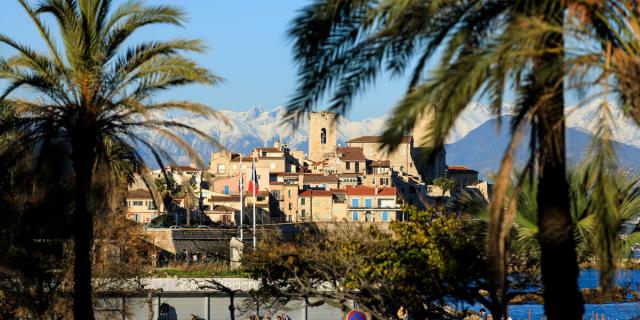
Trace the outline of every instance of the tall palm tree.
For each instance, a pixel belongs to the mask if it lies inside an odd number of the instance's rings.
[[[515,94],[515,117],[511,125],[513,134],[497,178],[491,213],[491,226],[488,233],[488,247],[495,275],[495,284],[501,291],[501,297],[506,298],[505,245],[515,214],[515,207],[504,207],[513,164],[513,153],[521,138],[526,124],[531,124],[534,131],[530,142],[531,156],[527,171],[538,176],[537,206],[546,316],[550,319],[581,319],[584,311],[582,297],[577,286],[578,267],[573,236],[574,228],[569,211],[569,190],[565,175],[564,98],[565,55],[564,50],[564,14],[572,1],[496,0],[483,1],[463,0],[420,1],[316,0],[302,10],[293,22],[288,34],[294,39],[294,58],[299,64],[299,85],[288,106],[288,119],[297,123],[329,93],[329,110],[344,113],[356,95],[372,84],[382,70],[396,76],[409,73],[410,79],[406,94],[393,111],[383,138],[388,147],[393,148],[407,131],[425,116],[434,118],[424,135],[429,144],[425,146],[436,150],[442,147],[448,132],[457,118],[473,98],[488,98],[496,115],[502,112],[503,100],[507,94]],[[436,68],[426,79],[423,74],[429,62],[437,62]]]
[[[75,319],[93,319],[91,287],[91,266],[90,251],[93,234],[92,222],[96,200],[93,195],[94,171],[98,162],[107,156],[107,142],[130,147],[137,162],[143,163],[138,148],[148,148],[159,163],[170,158],[159,148],[142,137],[137,130],[152,130],[164,136],[201,162],[194,150],[182,140],[175,130],[189,130],[211,144],[218,144],[204,133],[178,122],[160,119],[157,114],[169,110],[176,109],[206,116],[221,117],[218,113],[201,104],[185,101],[157,101],[153,98],[159,92],[175,87],[195,83],[211,85],[221,80],[181,53],[202,53],[205,48],[199,40],[182,39],[163,41],[146,41],[126,47],[126,42],[135,31],[147,25],[166,24],[181,26],[186,16],[180,9],[168,6],[149,6],[140,1],[127,1],[116,7],[108,0],[44,0],[34,7],[26,0],[18,0],[34,24],[46,46],[46,52],[41,52],[4,35],[0,35],[0,43],[14,49],[16,54],[0,59],[0,76],[7,84],[0,97],[3,108],[10,108],[15,113],[0,124],[0,133],[21,128],[24,135],[13,151],[29,151],[36,143],[45,146],[53,141],[66,143],[70,151],[69,157],[75,172],[74,225],[74,283],[73,294]],[[42,18],[48,14],[54,19],[59,36],[53,36]],[[2,155],[0,168],[6,168],[12,157]],[[29,89],[32,93],[26,96],[22,88]]]

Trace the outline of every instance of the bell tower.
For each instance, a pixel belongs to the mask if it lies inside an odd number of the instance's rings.
[[[336,146],[337,142],[336,137],[336,114],[328,112],[312,112],[309,117],[308,144],[308,159],[312,161],[320,161],[325,159],[332,158],[335,154]]]

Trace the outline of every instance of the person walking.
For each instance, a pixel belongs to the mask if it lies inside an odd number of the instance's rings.
[[[485,309],[481,307],[479,315],[481,320],[487,320],[488,316]]]

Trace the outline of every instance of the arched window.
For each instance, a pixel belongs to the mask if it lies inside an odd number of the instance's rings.
[[[326,144],[326,130],[327,129],[323,128],[321,130],[320,136],[321,144]]]

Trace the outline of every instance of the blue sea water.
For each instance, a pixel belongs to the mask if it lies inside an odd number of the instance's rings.
[[[589,304],[585,305],[585,319],[594,319],[595,313],[599,316],[604,315],[607,320],[621,320],[640,319],[640,302],[630,302],[628,303],[594,304]],[[509,307],[509,314],[513,320],[528,319],[530,311],[534,320],[542,319],[544,313],[542,305],[536,304],[522,304],[520,305],[514,305]],[[619,270],[616,275],[616,282],[617,286],[628,287],[633,290],[640,290],[640,270]],[[590,269],[592,270],[582,270],[579,277],[578,282],[581,289],[591,288],[597,288],[599,281],[599,271]],[[471,309],[478,311],[483,306],[475,305]]]

